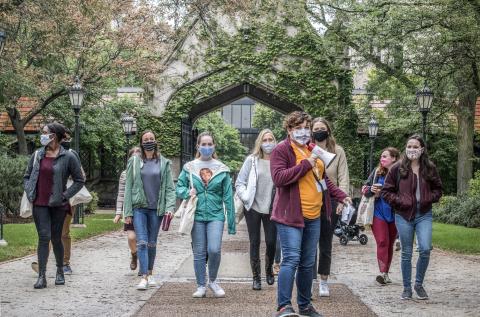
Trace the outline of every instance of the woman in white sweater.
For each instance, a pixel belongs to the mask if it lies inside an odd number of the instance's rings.
[[[136,270],[137,266],[137,259],[136,236],[132,222],[129,224],[124,224],[124,229],[127,233],[128,241],[128,245],[130,249],[131,253],[131,257],[130,270]],[[118,223],[123,216],[123,211],[124,197],[126,177],[126,169],[121,174],[119,179],[119,183],[117,199],[116,204],[116,212],[114,220],[113,219],[114,223]],[[133,155],[141,155],[141,151],[140,147],[133,147],[128,154],[128,159]]]
[[[349,193],[349,172],[345,153],[342,147],[336,144],[332,131],[330,123],[323,118],[319,117],[312,120],[312,137],[316,144],[326,151],[337,154],[326,170],[327,177],[341,190],[348,195]],[[321,217],[321,226],[319,246],[318,267],[318,273],[321,277],[319,288],[319,295],[323,297],[330,296],[327,281],[330,274],[332,246],[333,231],[338,220],[338,215],[342,213],[343,205],[332,199],[332,216],[330,220],[322,212]],[[316,278],[316,273],[314,270],[314,277]]]
[[[252,155],[248,156],[243,165],[238,175],[235,186],[237,195],[242,201],[244,205],[244,213],[248,229],[250,244],[250,262],[253,275],[253,290],[261,290],[261,264],[259,252],[261,236],[260,232],[262,222],[263,224],[266,247],[265,261],[266,281],[268,285],[273,285],[275,280],[273,272],[273,263],[275,254],[276,242],[276,228],[274,223],[270,219],[275,188],[271,177],[270,168],[270,154],[276,145],[276,140],[271,130],[265,129],[258,134]]]

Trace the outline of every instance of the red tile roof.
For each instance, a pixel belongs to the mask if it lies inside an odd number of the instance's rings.
[[[20,112],[22,119],[26,115],[37,105],[37,101],[35,99],[27,97],[22,97],[18,99],[18,104],[17,108]],[[25,126],[24,131],[27,133],[35,133],[39,131],[44,120],[41,115],[37,115]],[[14,132],[14,129],[8,116],[7,112],[0,112],[0,132]]]

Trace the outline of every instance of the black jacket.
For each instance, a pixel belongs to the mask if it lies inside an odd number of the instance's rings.
[[[67,151],[62,147],[60,147],[59,154],[55,159],[53,165],[53,183],[52,194],[49,200],[49,207],[57,207],[66,204],[70,198],[80,191],[83,186],[85,181],[78,156],[71,151]],[[45,146],[37,150],[36,160],[35,158],[35,152],[31,157],[24,176],[24,187],[27,197],[30,202],[34,201],[36,197],[36,190],[41,160],[45,157]],[[67,180],[71,176],[73,180],[73,185],[66,189]]]

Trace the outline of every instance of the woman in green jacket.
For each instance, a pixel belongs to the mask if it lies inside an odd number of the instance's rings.
[[[152,274],[156,252],[156,245],[160,224],[165,213],[173,213],[175,206],[175,191],[171,171],[171,161],[161,156],[157,148],[157,144],[155,134],[151,131],[146,130],[141,136],[141,157],[135,155],[130,158],[127,165],[124,202],[124,209],[125,223],[129,224],[133,223],[137,239],[137,253],[140,265],[141,282],[137,285],[137,290],[145,290],[149,287],[156,287],[157,284]]]
[[[215,297],[225,297],[225,292],[216,282],[221,256],[221,247],[224,223],[226,214],[229,234],[235,234],[235,219],[231,180],[228,167],[217,159],[215,153],[215,143],[212,134],[208,132],[203,132],[197,138],[197,152],[196,159],[184,165],[179,177],[176,190],[177,198],[187,199],[191,196],[198,196],[192,232],[192,240],[194,259],[194,268],[198,288],[192,297],[206,297],[206,265],[208,253],[208,269],[209,279],[208,286],[213,292]],[[191,179],[194,184],[189,184]]]

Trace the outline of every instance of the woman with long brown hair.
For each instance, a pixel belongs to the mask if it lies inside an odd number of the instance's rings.
[[[157,238],[164,213],[173,213],[175,206],[175,189],[171,172],[171,161],[162,156],[159,152],[155,134],[148,130],[142,133],[140,140],[141,156],[134,155],[130,157],[127,166],[124,201],[124,208],[125,224],[133,224],[137,242],[137,251],[140,267],[141,280],[137,286],[137,290],[145,290],[149,287],[158,287],[153,275],[153,270],[156,253]]]
[[[387,174],[391,166],[400,159],[400,153],[396,148],[390,147],[386,147],[382,152],[379,165],[372,173],[362,188],[362,193],[367,197],[375,196],[374,213],[372,227],[372,231],[376,241],[377,247],[377,258],[380,274],[376,277],[376,281],[381,285],[392,283],[388,275],[393,255],[394,245],[397,234],[397,230],[395,224],[395,219],[393,211],[390,205],[380,195]]]
[[[429,160],[424,140],[418,135],[412,135],[407,141],[405,153],[400,162],[392,167],[387,175],[381,195],[392,207],[395,211],[395,221],[401,243],[401,266],[404,290],[401,296],[402,299],[412,299],[412,293],[411,281],[412,267],[411,263],[414,235],[418,237],[419,255],[416,267],[416,275],[414,287],[418,299],[429,299],[423,285],[424,277],[428,267],[432,245],[432,204],[439,201],[442,195],[442,183],[435,165]]]
[[[325,118],[318,117],[312,120],[312,138],[316,145],[327,151],[337,155],[326,168],[326,173],[329,179],[342,191],[347,195],[349,194],[349,173],[347,161],[344,149],[336,143],[330,123]],[[334,230],[338,219],[338,215],[342,213],[343,204],[338,202],[334,198],[331,201],[333,213],[329,220],[324,212],[321,215],[321,229],[319,243],[318,270],[316,273],[314,270],[314,279],[320,273],[319,296],[324,297],[330,296],[329,289],[327,281],[330,274],[332,253],[332,242]]]

